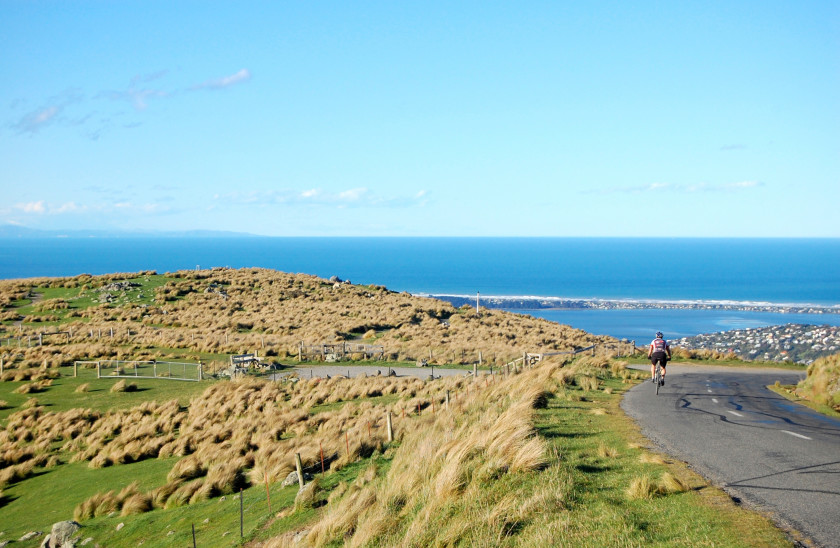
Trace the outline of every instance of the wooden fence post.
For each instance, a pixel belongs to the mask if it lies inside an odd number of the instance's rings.
[[[448,410],[450,406],[450,392],[448,389],[446,392],[446,406]]]
[[[298,476],[299,483],[300,489],[303,489],[304,483],[303,473],[301,460],[300,453],[296,453],[295,456],[296,468]]]
[[[388,442],[393,442],[393,435],[392,416],[390,411],[388,412],[387,413],[387,436]]]

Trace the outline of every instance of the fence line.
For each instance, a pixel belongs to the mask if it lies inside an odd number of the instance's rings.
[[[201,362],[195,363],[184,362],[146,361],[135,360],[131,361],[123,360],[101,360],[97,362],[86,362],[97,364],[97,378],[102,378],[102,369],[114,368],[114,372],[106,377],[125,378],[136,378],[159,379],[190,381],[197,382],[203,380],[203,367]],[[191,370],[195,368],[196,373],[194,377],[187,375],[188,366]],[[173,375],[173,365],[179,370]],[[183,376],[176,376],[179,372]],[[128,371],[133,370],[133,374]],[[151,374],[148,373],[151,368]]]

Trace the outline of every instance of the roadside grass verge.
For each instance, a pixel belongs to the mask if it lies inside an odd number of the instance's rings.
[[[797,385],[787,385],[776,384],[767,386],[768,389],[792,402],[800,404],[829,417],[840,418],[840,412],[827,405],[804,398],[796,394]]]
[[[765,517],[735,505],[725,493],[712,486],[682,463],[647,448],[649,443],[619,407],[621,396],[630,386],[619,379],[604,379],[602,390],[583,393],[574,387],[566,388],[549,401],[547,408],[538,412],[537,428],[561,457],[561,466],[574,484],[567,510],[545,522],[545,545],[572,546],[790,546],[786,536]],[[632,492],[635,485],[647,481],[649,486],[641,488],[644,494]],[[611,389],[612,394],[606,394],[604,389]]]

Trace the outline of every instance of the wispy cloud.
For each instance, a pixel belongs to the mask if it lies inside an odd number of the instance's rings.
[[[255,205],[292,205],[346,207],[407,207],[427,204],[429,194],[424,190],[419,192],[412,196],[387,196],[379,195],[364,187],[359,187],[335,192],[327,191],[317,188],[302,190],[290,190],[246,191],[215,195],[213,199],[227,203]]]
[[[223,89],[251,80],[252,74],[246,67],[232,74],[209,80],[187,88],[179,86],[167,86],[166,77],[170,74],[168,70],[162,70],[151,73],[136,75],[129,80],[126,87],[101,90],[87,99],[77,90],[70,90],[49,99],[40,106],[25,113],[7,126],[19,134],[34,135],[51,126],[77,126],[81,128],[81,134],[92,140],[97,140],[105,133],[114,129],[132,129],[140,126],[142,122],[136,119],[124,120],[120,122],[116,119],[127,114],[123,112],[110,112],[98,105],[94,106],[93,101],[105,99],[114,102],[130,104],[135,112],[133,117],[149,108],[157,101],[175,97],[186,91]],[[17,108],[23,104],[22,100],[13,102],[13,107]],[[75,113],[69,107],[76,104]],[[107,112],[95,112],[99,110]]]
[[[747,146],[743,144],[728,144],[720,147],[721,152],[722,151],[728,151],[743,150],[747,148]]]
[[[29,215],[72,215],[96,213],[105,215],[110,214],[128,215],[137,214],[155,215],[168,213],[174,211],[171,206],[156,202],[138,204],[130,201],[104,202],[92,204],[79,204],[73,201],[62,203],[50,203],[43,200],[15,204],[12,209],[17,212]]]
[[[15,208],[25,213],[36,214],[42,214],[46,212],[46,209],[44,201],[39,201],[35,202],[32,202],[16,204]]]
[[[69,106],[82,101],[83,99],[82,95],[76,90],[71,90],[66,91],[59,95],[51,98],[44,105],[25,114],[10,126],[19,134],[27,134],[32,135],[49,126],[64,121],[73,125],[79,120],[63,120],[62,115],[63,111]]]
[[[582,193],[587,194],[616,194],[625,193],[638,194],[652,192],[695,193],[702,192],[714,192],[733,191],[761,187],[765,184],[759,181],[741,181],[732,183],[712,184],[707,183],[689,184],[657,183],[651,183],[646,185],[587,190]]]
[[[244,68],[230,75],[219,78],[211,79],[199,84],[194,85],[189,89],[194,90],[200,90],[202,89],[215,90],[227,88],[240,83],[246,82],[251,79],[251,73],[248,69]]]

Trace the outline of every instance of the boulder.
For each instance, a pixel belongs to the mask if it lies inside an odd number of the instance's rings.
[[[282,486],[286,487],[298,484],[299,483],[297,471],[292,471],[287,475],[286,479],[282,482]],[[311,481],[314,476],[305,472],[304,473],[304,481]]]
[[[71,548],[75,546],[77,542],[73,538],[82,526],[79,523],[71,520],[54,523],[50,534],[46,536],[42,544],[42,548]]]
[[[39,531],[33,531],[23,535],[19,540],[19,542],[25,542],[30,540],[43,534],[43,532]]]

